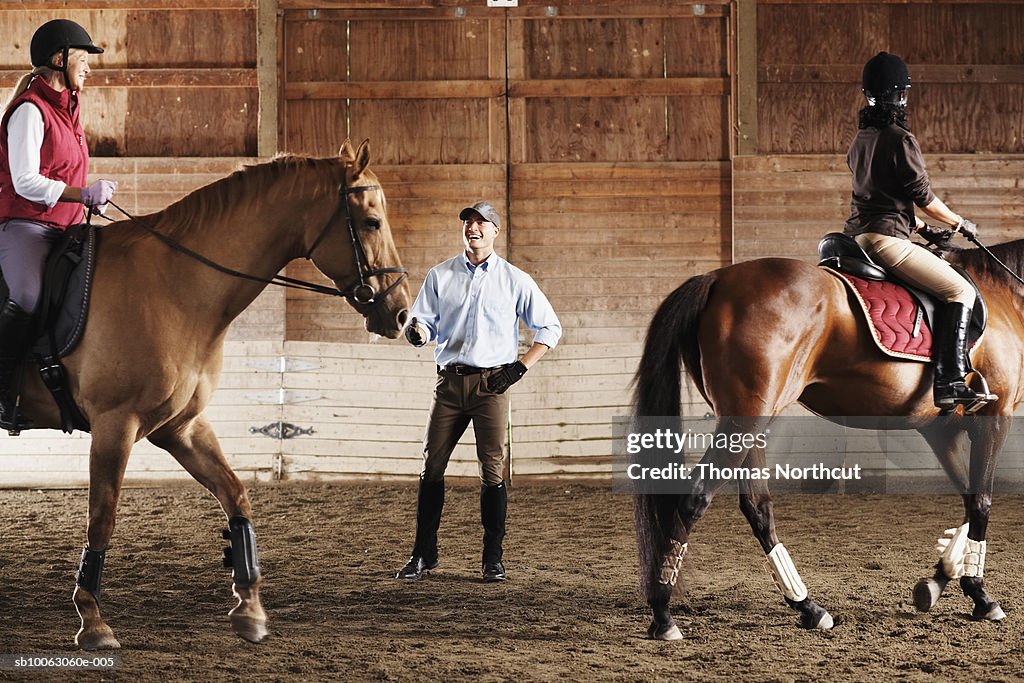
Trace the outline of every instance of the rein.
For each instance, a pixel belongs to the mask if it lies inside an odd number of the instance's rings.
[[[131,223],[138,226],[173,250],[185,255],[214,270],[235,277],[262,283],[350,299],[361,305],[374,305],[384,300],[389,293],[408,277],[407,269],[395,267],[373,269],[364,264],[365,251],[354,226],[348,207],[347,196],[352,193],[379,189],[376,185],[347,188],[339,186],[339,204],[304,257],[310,261],[313,252],[328,234],[339,211],[344,209],[358,275],[357,281],[345,290],[276,274],[270,279],[242,272],[218,263],[181,244],[176,240],[154,229],[112,201],[108,203],[129,219]],[[402,273],[400,278],[378,294],[365,279],[388,273]]]
[[[977,246],[979,248],[990,258],[1003,269],[1020,284],[1024,285],[1024,280],[991,252],[987,247],[978,240],[976,236],[965,235],[966,239]]]

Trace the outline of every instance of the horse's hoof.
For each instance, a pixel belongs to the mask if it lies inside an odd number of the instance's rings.
[[[825,612],[820,619],[814,626],[814,629],[823,630],[831,630],[834,625],[834,620],[831,614],[827,612]]]
[[[114,635],[111,628],[105,624],[101,626],[87,631],[82,627],[75,638],[75,642],[78,647],[86,651],[116,649],[120,649],[121,645]]]
[[[678,627],[675,623],[665,624],[660,625],[657,621],[652,621],[648,629],[647,634],[648,639],[654,640],[673,641],[682,639],[682,635]]]
[[[269,634],[267,627],[267,620],[264,618],[255,618],[243,615],[231,615],[231,622],[233,631],[239,636],[249,642],[256,643],[262,642]]]
[[[942,593],[942,587],[931,577],[926,579],[921,579],[915,586],[913,590],[913,599],[915,607],[919,612],[928,612],[935,605]]]
[[[988,605],[977,605],[973,611],[972,617],[977,620],[982,620],[986,621],[999,622],[1005,619],[1005,614],[998,602],[994,602]]]

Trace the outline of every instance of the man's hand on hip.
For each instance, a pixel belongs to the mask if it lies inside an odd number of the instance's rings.
[[[517,361],[503,365],[501,368],[495,371],[487,378],[486,385],[488,390],[497,394],[503,394],[510,387],[521,379],[526,373],[528,369],[521,361]]]

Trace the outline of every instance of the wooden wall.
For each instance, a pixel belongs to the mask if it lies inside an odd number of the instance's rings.
[[[0,5],[0,25],[5,38],[0,44],[0,90],[14,86],[20,76],[31,69],[28,44],[36,28],[51,18],[69,18],[81,23],[105,52],[92,58],[93,73],[83,93],[83,120],[92,153],[97,156],[133,157],[220,156],[251,156],[256,154],[257,106],[255,0],[192,0],[183,4],[162,0],[135,0],[120,2],[58,3],[28,0]]]
[[[843,155],[855,128],[861,64],[882,48],[906,57],[912,70],[911,125],[921,140],[937,192],[995,240],[1020,236],[1024,121],[1024,14],[1019,3],[825,0],[741,0],[694,4],[665,0],[521,0],[515,10],[488,10],[482,0],[108,0],[54,3],[21,0],[0,6],[0,27],[12,38],[0,46],[0,89],[9,88],[28,67],[27,40],[39,22],[59,15],[79,20],[108,51],[97,59],[83,114],[94,157],[93,176],[119,179],[121,202],[136,212],[155,210],[257,156],[276,152],[333,155],[346,137],[371,140],[372,164],[386,192],[391,226],[416,293],[428,268],[462,249],[457,210],[484,197],[499,206],[505,223],[498,251],[535,276],[563,319],[564,341],[514,389],[511,421],[513,476],[608,476],[612,417],[628,413],[630,385],[647,322],[662,297],[691,275],[764,254],[812,259],[818,238],[844,221],[849,190]],[[248,479],[415,476],[433,377],[432,352],[367,337],[360,318],[343,302],[278,289],[264,293],[230,330],[224,378],[210,411],[232,463]],[[0,443],[8,484],[83,484],[88,439],[33,431]],[[169,457],[141,444],[129,468],[128,481],[186,476]],[[472,433],[458,446],[450,474],[474,476]],[[281,422],[314,431],[292,439],[272,439],[252,430]],[[703,415],[704,402],[687,386],[683,412]],[[287,274],[318,279],[310,265],[296,261]]]
[[[340,134],[370,138],[388,196],[389,215],[416,291],[427,269],[461,250],[456,212],[469,202],[486,197],[504,210],[503,254],[535,276],[563,317],[567,343],[637,342],[655,304],[681,277],[721,265],[731,253],[728,231],[730,70],[728,14],[723,4],[707,4],[703,16],[675,2],[652,2],[634,6],[574,2],[559,6],[557,16],[547,16],[538,2],[507,13],[467,6],[460,17],[450,8],[406,10],[367,8],[308,10],[309,3],[282,0],[282,145],[286,151],[330,154]],[[355,314],[298,292],[289,296],[289,339],[355,341],[366,337]],[[431,56],[423,59],[401,58],[413,54]]]
[[[862,65],[882,49],[900,56],[909,64],[912,81],[909,102],[909,123],[921,140],[925,153],[1024,153],[1024,7],[1018,2],[845,1],[837,3],[820,0],[758,0],[757,21],[759,152],[766,154],[844,154],[856,130],[857,112],[864,102],[860,89]]]
[[[734,197],[734,261],[744,261],[770,254],[817,262],[817,242],[826,232],[841,231],[849,213],[850,173],[843,155],[774,155],[736,157],[733,161]],[[1021,183],[1024,176],[1024,155],[936,155],[929,156],[929,171],[934,191],[943,201],[978,224],[983,242],[993,244],[1024,237],[1024,206],[1021,201]]]

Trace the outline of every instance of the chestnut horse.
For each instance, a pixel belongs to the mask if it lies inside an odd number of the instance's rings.
[[[75,643],[85,649],[116,648],[120,645],[99,612],[100,572],[113,532],[123,477],[133,444],[144,438],[171,454],[193,477],[216,497],[229,521],[234,594],[239,603],[229,612],[233,630],[246,641],[259,642],[267,635],[267,618],[259,597],[261,581],[249,500],[244,486],[226,462],[211,425],[202,413],[218,383],[225,336],[230,324],[292,259],[308,257],[366,319],[367,330],[394,339],[403,327],[410,302],[409,291],[386,216],[386,201],[374,173],[367,169],[370,154],[365,140],[356,151],[347,140],[336,158],[283,157],[241,170],[194,192],[160,212],[103,227],[97,258],[88,320],[81,343],[65,360],[75,401],[90,424],[88,543],[83,555],[73,599],[82,621]],[[21,409],[35,427],[60,427],[58,412],[37,374],[23,374]],[[199,261],[196,254],[247,277],[234,277]],[[181,247],[177,251],[166,243],[168,237]]]
[[[1021,401],[1024,352],[1024,289],[980,249],[953,250],[947,257],[970,273],[988,304],[989,320],[982,344],[972,353],[973,364],[987,379],[998,398],[970,417],[957,413],[941,417],[932,400],[932,364],[894,360],[878,350],[860,312],[851,309],[851,297],[837,277],[802,261],[770,257],[737,264],[689,279],[664,300],[651,321],[636,378],[635,409],[638,416],[680,416],[681,364],[718,418],[715,434],[758,434],[769,420],[794,403],[838,422],[851,422],[842,416],[905,417],[902,426],[920,431],[963,498],[966,522],[944,553],[932,578],[920,580],[914,591],[915,604],[921,612],[932,608],[950,578],[959,578],[963,593],[975,601],[974,618],[999,621],[1005,614],[984,590],[982,572],[995,466],[1014,408]],[[648,636],[668,640],[681,638],[668,607],[690,533],[724,482],[696,477],[680,493],[635,495],[635,506],[642,588],[654,615]],[[771,498],[765,479],[739,481],[739,505],[767,557],[765,561],[789,605],[800,612],[804,628],[831,628],[833,617],[809,596],[793,562],[776,534]],[[763,443],[747,450],[708,449],[702,460],[718,467],[765,467]],[[990,252],[1018,273],[1024,265],[1024,240],[995,246]],[[965,433],[970,439],[969,473],[964,466],[956,442]]]

